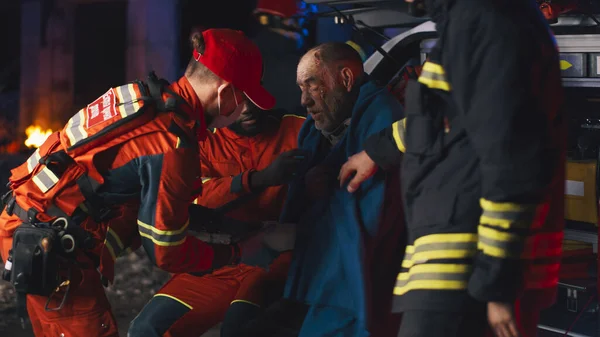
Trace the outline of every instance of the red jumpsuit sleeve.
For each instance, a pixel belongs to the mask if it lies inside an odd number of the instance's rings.
[[[187,230],[190,219],[188,209],[189,199],[193,190],[193,184],[189,183],[195,180],[199,172],[197,155],[193,149],[183,148],[178,148],[162,154],[153,155],[139,158],[139,171],[141,187],[141,204],[138,216],[138,227],[144,248],[152,260],[162,269],[174,273],[204,271],[216,266],[214,261],[231,261],[234,254],[233,248],[228,246],[213,246],[187,234]]]
[[[202,175],[201,179],[202,189],[202,194],[195,199],[194,203],[210,208],[217,208],[229,202],[237,199],[242,195],[250,192],[249,181],[249,175],[254,169],[247,170],[237,175],[228,175],[214,167],[207,159],[201,156],[200,161]],[[200,184],[197,181],[196,185]]]

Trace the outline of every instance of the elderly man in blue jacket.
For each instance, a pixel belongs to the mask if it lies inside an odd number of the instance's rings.
[[[385,327],[390,321],[390,305],[395,273],[403,251],[403,214],[399,192],[399,172],[377,173],[355,193],[351,194],[339,186],[337,175],[342,165],[350,156],[363,150],[363,143],[368,137],[402,117],[403,113],[401,105],[387,90],[375,84],[364,72],[360,56],[352,47],[343,43],[324,43],[307,52],[300,61],[297,72],[297,82],[302,92],[301,102],[309,115],[299,134],[299,146],[312,154],[307,166],[290,187],[282,215],[281,222],[298,224],[294,254],[283,299],[267,309],[265,313],[248,325],[244,336],[277,337],[297,336],[306,337],[332,336],[349,337],[384,336]]]

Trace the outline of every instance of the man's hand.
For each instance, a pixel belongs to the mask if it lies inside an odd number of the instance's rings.
[[[280,154],[268,167],[262,170],[252,173],[250,180],[251,188],[255,190],[267,187],[283,185],[289,182],[293,178],[303,161],[307,160],[309,154],[308,151],[301,149],[294,149]]]
[[[368,155],[365,151],[359,153],[350,157],[346,163],[341,168],[338,178],[340,182],[340,187],[342,187],[349,177],[353,174],[355,175],[348,184],[347,188],[348,192],[352,193],[356,191],[362,182],[374,175],[378,168],[376,164]]]
[[[487,306],[489,324],[496,337],[520,337],[520,334],[518,330],[514,312],[514,305],[511,303],[493,302],[489,302]]]

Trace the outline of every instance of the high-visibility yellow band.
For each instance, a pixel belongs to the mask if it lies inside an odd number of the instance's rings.
[[[448,233],[446,234],[434,234],[421,237],[415,240],[413,246],[417,247],[417,246],[425,244],[436,243],[465,242],[477,242],[477,233]]]
[[[443,68],[440,64],[436,64],[429,61],[426,61],[423,66],[422,71],[425,71],[440,75],[445,75],[445,71]]]
[[[255,303],[245,300],[238,299],[236,299],[238,300],[234,300],[229,304],[231,305],[235,303],[244,303],[252,305],[260,308],[261,306]]]
[[[406,122],[406,118],[405,118],[401,120],[393,123],[392,125],[393,135],[396,145],[401,152],[406,152],[405,144],[404,143]]]
[[[499,203],[491,201],[481,198],[480,201],[481,209],[494,212],[522,212],[531,210],[532,207],[535,208],[535,206],[529,205],[525,205],[513,203],[505,202],[499,202]]]
[[[421,83],[432,89],[436,89],[444,91],[450,91],[450,85],[447,81],[437,80],[425,77],[422,74],[417,81]]]
[[[306,117],[304,116],[303,116],[292,114],[284,114],[282,118],[291,117],[297,118],[300,119],[304,119],[305,121]]]
[[[442,280],[420,280],[417,282],[409,282],[406,286],[394,288],[394,294],[399,296],[404,294],[412,290],[459,290],[466,289],[468,282],[466,281]]]
[[[155,294],[154,297],[166,297],[171,299],[187,307],[188,309],[193,310],[193,307],[187,303],[171,295],[160,293],[159,294]]]
[[[155,233],[161,235],[176,235],[181,233],[185,231],[187,228],[189,224],[189,218],[186,222],[180,229],[174,230],[160,230],[156,228],[145,223],[138,219],[138,222],[137,220],[139,226],[147,229],[150,230]]]

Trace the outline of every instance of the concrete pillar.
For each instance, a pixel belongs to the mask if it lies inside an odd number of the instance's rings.
[[[44,118],[49,121],[47,125],[53,129],[62,128],[68,119],[75,113],[73,105],[74,85],[74,72],[73,35],[71,34],[73,25],[73,8],[70,6],[65,6],[58,12],[50,17],[47,37],[49,42],[49,53],[50,58],[49,62],[51,66],[49,106],[50,106],[50,114]]]
[[[145,79],[148,72],[153,69],[159,77],[172,81],[176,80],[180,76],[179,69],[179,58],[178,54],[179,46],[179,23],[178,0],[128,0],[128,36],[127,59],[127,81],[138,79]]]
[[[74,113],[72,109],[73,97],[73,57],[72,42],[72,16],[67,2],[58,1],[49,18],[45,33],[46,45],[42,46],[42,11],[41,0],[27,0],[22,2],[21,80],[20,89],[20,106],[19,127],[21,134],[30,124],[37,124],[44,128],[51,128],[55,130],[62,127],[68,118]]]

